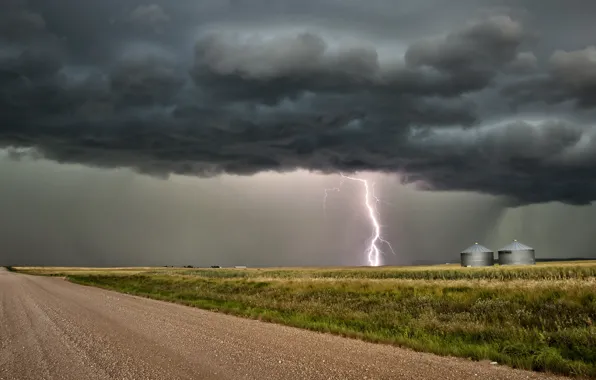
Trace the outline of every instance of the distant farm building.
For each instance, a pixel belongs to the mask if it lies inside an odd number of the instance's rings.
[[[248,267],[246,266],[236,266],[233,268],[240,269],[245,269]]]
[[[476,243],[461,252],[461,267],[481,267],[492,266],[494,263],[494,252],[491,250],[477,243]]]
[[[515,240],[513,242],[506,246],[498,250],[498,259],[499,265],[535,265],[536,261],[535,256],[535,251],[534,249]]]

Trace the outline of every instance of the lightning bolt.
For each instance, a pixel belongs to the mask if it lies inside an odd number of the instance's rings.
[[[383,244],[387,246],[395,256],[396,254],[390,243],[381,236],[381,226],[378,220],[379,214],[375,206],[382,201],[375,195],[374,189],[375,183],[369,184],[368,180],[355,177],[347,176],[340,172],[342,178],[339,187],[325,189],[324,204],[324,208],[326,211],[326,202],[330,191],[339,192],[345,180],[349,180],[359,182],[363,185],[365,191],[363,203],[365,209],[369,216],[372,228],[372,233],[369,245],[364,252],[367,261],[370,266],[380,266],[382,263],[382,256],[384,252],[379,248]]]

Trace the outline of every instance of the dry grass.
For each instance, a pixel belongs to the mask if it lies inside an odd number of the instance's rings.
[[[509,281],[489,280],[444,280],[440,281],[440,286],[455,287],[478,287],[487,288],[518,289],[526,289],[531,290],[536,289],[557,287],[561,289],[576,288],[585,288],[594,290],[596,293],[596,276],[595,278],[545,281],[543,280],[513,280]],[[271,277],[256,277],[247,279],[247,281],[258,282],[299,283],[326,283],[330,285],[338,285],[344,283],[348,283],[353,284],[358,283],[367,284],[373,288],[380,290],[394,288],[398,286],[429,286],[429,280],[405,279],[345,279],[323,278],[299,278],[291,280]]]

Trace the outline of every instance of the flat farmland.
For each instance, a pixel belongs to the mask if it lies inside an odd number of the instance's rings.
[[[596,377],[596,261],[544,263],[529,267],[462,268],[457,266],[354,268],[250,268],[246,269],[160,268],[112,268],[18,267],[11,270],[30,274],[64,277],[71,282],[271,322],[374,342],[399,346],[440,355],[492,361],[516,368],[582,377]]]

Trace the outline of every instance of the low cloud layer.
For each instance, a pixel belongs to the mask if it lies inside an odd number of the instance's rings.
[[[298,4],[282,1],[275,6],[266,2],[177,2],[93,1],[83,8],[73,0],[51,2],[10,0],[0,18],[0,147],[33,147],[37,153],[53,160],[103,167],[128,167],[153,175],[181,174],[211,176],[223,173],[249,175],[264,171],[290,171],[300,168],[322,172],[369,171],[396,173],[431,190],[465,190],[509,197],[514,204],[556,201],[583,205],[596,199],[596,179],[592,174],[596,159],[595,120],[596,112],[596,50],[584,36],[593,27],[586,15],[595,6],[589,1],[570,2],[565,9],[579,35],[553,23],[554,7],[533,1],[461,1],[448,6],[436,0],[391,2],[379,0],[366,9],[354,2],[308,1]]]

